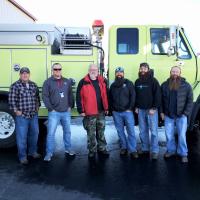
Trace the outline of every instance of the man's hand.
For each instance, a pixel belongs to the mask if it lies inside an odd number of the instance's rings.
[[[150,115],[155,115],[153,114],[157,111],[154,109],[150,109],[149,112]]]
[[[135,113],[138,114],[139,113],[139,109],[137,108],[135,108]]]
[[[16,116],[21,116],[22,115],[22,111],[15,111]]]
[[[109,111],[105,111],[105,115],[108,115],[109,113]]]
[[[79,114],[83,117],[85,117],[87,115],[84,113]]]
[[[165,116],[164,113],[161,113],[160,115],[162,120],[164,120]]]

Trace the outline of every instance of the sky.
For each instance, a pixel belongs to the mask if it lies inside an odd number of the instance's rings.
[[[150,24],[173,25],[180,25],[184,27],[189,38],[196,52],[200,52],[200,23],[198,23],[200,16],[200,0],[126,0],[103,0],[99,1],[93,0],[55,0],[57,1],[49,0],[16,0],[17,2],[38,19],[37,23],[43,23],[54,24],[58,26],[75,27],[80,26],[91,27],[92,23],[95,19],[99,19],[103,20],[105,27],[105,35],[108,35],[108,28],[112,25],[141,25]],[[104,40],[107,40],[106,36]],[[102,42],[107,43],[107,41]]]

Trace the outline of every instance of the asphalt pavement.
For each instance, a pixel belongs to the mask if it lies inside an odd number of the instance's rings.
[[[73,119],[71,127],[72,133],[72,145],[77,154],[75,159],[69,159],[64,154],[64,149],[62,139],[62,128],[59,127],[56,134],[56,148],[55,153],[50,163],[45,163],[42,159],[36,160],[30,159],[30,164],[27,166],[22,166],[17,159],[17,152],[16,148],[0,150],[0,200],[95,200],[99,199],[112,200],[168,200],[200,200],[200,134],[193,133],[189,133],[187,137],[189,150],[189,163],[185,164],[181,163],[179,157],[175,157],[169,160],[164,160],[163,155],[166,149],[164,130],[159,128],[159,143],[160,151],[158,161],[152,161],[149,156],[141,157],[135,160],[131,160],[130,157],[121,158],[119,155],[119,140],[111,117],[107,118],[105,135],[107,140],[110,156],[107,160],[97,156],[95,161],[89,161],[87,155],[87,140],[86,133],[82,126],[80,118]],[[136,126],[136,131],[138,147],[140,149],[140,142],[138,134],[138,129]],[[46,135],[42,131],[41,135]]]

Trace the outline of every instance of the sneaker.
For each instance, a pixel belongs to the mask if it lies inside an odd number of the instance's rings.
[[[120,156],[126,156],[128,152],[127,153],[127,149],[121,149],[120,152]]]
[[[137,159],[138,157],[138,153],[136,152],[132,152],[131,151],[130,156],[132,159]]]
[[[184,163],[188,163],[188,157],[187,156],[183,156],[182,158],[181,156],[181,162]]]
[[[109,153],[106,149],[102,151],[98,151],[98,155],[103,157],[108,158],[109,157]]]
[[[75,157],[76,155],[76,153],[75,152],[70,150],[66,150],[65,153],[66,156],[71,157]]]
[[[152,153],[151,156],[152,160],[157,160],[158,158],[158,153]]]
[[[139,155],[149,155],[149,151],[145,150],[146,151],[140,150],[138,152]]]
[[[28,158],[25,158],[20,160],[20,164],[25,165],[27,165],[29,163],[27,159]]]
[[[41,158],[41,154],[40,154],[36,152],[37,153],[32,154],[34,155],[29,155],[31,156],[35,159],[37,159]]]
[[[45,158],[44,156],[44,161],[46,162],[50,162],[51,160],[52,154],[46,154]]]
[[[164,157],[165,159],[170,158],[176,155],[175,154],[175,153],[166,152],[164,155]]]

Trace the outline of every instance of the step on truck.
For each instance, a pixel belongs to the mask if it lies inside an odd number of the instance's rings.
[[[134,82],[138,75],[138,67],[141,62],[148,62],[153,71],[155,76],[161,83],[169,77],[169,71],[172,66],[177,65],[182,68],[182,74],[192,86],[194,94],[194,107],[190,119],[189,129],[191,130],[199,126],[200,111],[200,85],[199,60],[194,51],[187,37],[183,28],[179,26],[147,25],[113,26],[109,29],[108,46],[108,66],[106,70],[104,68],[104,52],[102,48],[102,40],[104,27],[101,20],[95,20],[91,29],[86,27],[57,27],[54,25],[30,24],[0,24],[0,121],[0,148],[6,148],[15,145],[15,117],[8,104],[8,94],[10,85],[19,78],[19,71],[21,67],[29,67],[31,72],[31,80],[37,83],[41,92],[43,83],[47,78],[51,76],[51,67],[53,63],[61,62],[63,76],[70,78],[73,83],[73,90],[74,96],[79,81],[87,73],[89,65],[93,63],[98,64],[100,73],[104,75],[108,79],[109,85],[115,80],[114,71],[117,66],[124,66],[126,77]],[[39,112],[39,120],[42,124],[47,118],[47,111],[42,100]],[[76,108],[71,115],[77,116]]]

